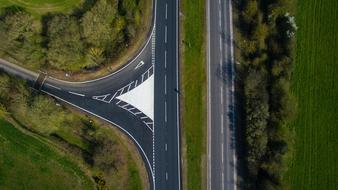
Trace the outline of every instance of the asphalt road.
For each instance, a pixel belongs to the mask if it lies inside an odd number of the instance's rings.
[[[71,82],[60,80],[47,76],[43,81],[41,87],[41,91],[73,106],[87,113],[100,118],[114,125],[131,138],[140,152],[145,164],[149,178],[151,189],[166,190],[179,190],[181,186],[180,171],[179,113],[178,74],[178,0],[154,0],[154,8],[153,29],[147,41],[142,49],[135,57],[123,67],[117,71],[111,74],[101,78],[89,81],[79,82]],[[138,86],[148,79],[154,74],[154,118],[153,120],[132,106],[115,98],[138,87]],[[0,69],[9,73],[27,80],[29,84],[33,86],[40,75],[0,59]]]
[[[235,127],[233,124],[235,120],[234,91],[234,81],[235,77],[233,52],[231,0],[207,0],[207,8],[208,60],[208,129],[208,189],[212,190],[216,189],[221,190],[233,190],[237,188],[236,183],[236,162],[235,139]]]

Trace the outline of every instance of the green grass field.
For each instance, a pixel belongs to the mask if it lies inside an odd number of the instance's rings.
[[[298,118],[291,124],[296,132],[296,140],[294,157],[290,164],[290,169],[285,178],[291,190],[330,190],[337,189],[338,185],[338,97],[338,0],[318,0],[314,1],[298,0],[297,5],[296,21],[299,28],[297,35],[297,42],[294,74],[292,80],[293,84],[292,89],[298,99],[299,105]]]
[[[184,17],[183,32],[184,37],[183,68],[182,76],[183,100],[182,98],[183,106],[183,125],[186,143],[187,181],[187,190],[196,190],[203,189],[203,181],[202,174],[205,173],[202,166],[205,165],[203,157],[206,152],[205,140],[206,124],[206,75],[205,52],[205,45],[204,41],[205,37],[205,18],[204,16],[205,0],[184,0],[182,4]]]
[[[84,0],[0,0],[0,8],[14,5],[22,7],[33,14],[39,16],[44,14],[48,12],[66,12],[71,10],[76,6],[80,4]]]
[[[0,186],[2,190],[19,189],[34,189],[38,190],[59,189],[77,189],[81,190],[88,189],[93,189],[93,184],[87,176],[72,162],[67,159],[66,155],[62,155],[58,152],[57,152],[48,145],[42,141],[22,133],[11,125],[0,119]]]

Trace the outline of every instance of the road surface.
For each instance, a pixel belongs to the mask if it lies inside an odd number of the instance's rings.
[[[180,163],[179,103],[178,82],[178,0],[154,0],[154,8],[153,27],[148,39],[143,47],[133,60],[117,71],[104,77],[93,80],[81,82],[70,82],[61,80],[48,76],[41,80],[41,75],[12,64],[4,60],[0,59],[0,68],[8,73],[22,78],[28,81],[29,85],[36,86],[38,77],[40,82],[39,89],[43,92],[59,100],[67,103],[85,112],[107,121],[117,127],[129,137],[134,142],[140,153],[145,163],[147,170],[150,185],[152,190],[180,190],[181,186]]]
[[[208,55],[207,59],[208,69],[208,176],[208,190],[234,190],[237,188],[236,183],[236,162],[235,139],[235,127],[233,124],[235,120],[234,91],[234,63],[233,52],[231,0],[207,0],[207,25]]]

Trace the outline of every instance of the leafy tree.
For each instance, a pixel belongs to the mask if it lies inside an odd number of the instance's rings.
[[[62,15],[55,15],[48,23],[48,29],[47,33],[48,39],[48,63],[53,66],[60,69],[71,69],[84,68],[88,63],[86,55],[86,50],[84,45],[81,39],[81,33],[79,25],[75,17]]]
[[[117,17],[117,1],[113,0],[98,0],[94,6],[88,11],[84,15],[82,19],[81,24],[82,25],[84,38],[85,38],[87,43],[99,48],[106,47],[107,43],[111,43],[115,40],[115,35],[112,26],[114,21]]]
[[[11,55],[23,63],[28,64],[26,65],[40,66],[44,63],[44,59],[45,51],[41,46],[42,38],[39,33],[39,28],[35,22],[33,18],[29,13],[22,11],[18,11],[14,13],[10,12],[4,15],[2,20],[0,20],[0,33],[1,45],[0,49],[4,52]]]

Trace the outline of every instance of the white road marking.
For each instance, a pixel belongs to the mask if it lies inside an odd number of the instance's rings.
[[[223,126],[224,120],[223,115],[221,115],[221,134],[223,134],[224,130],[224,124]]]
[[[165,51],[165,68],[167,68],[167,51]]]
[[[221,30],[221,9],[219,9],[219,26]]]
[[[58,90],[61,90],[61,88],[55,86],[48,83],[45,84],[48,86],[54,88]]]
[[[92,112],[76,105],[61,98],[46,91],[42,90],[41,91],[47,94],[71,105],[81,110],[93,115],[110,123],[117,127],[121,130],[125,132],[136,144],[140,149],[142,153],[145,157],[149,168],[150,168],[150,171],[154,177],[154,172],[150,164],[150,162],[145,152],[137,140],[126,130],[117,124],[107,119]]]
[[[165,43],[167,43],[167,26],[165,26]]]
[[[224,183],[224,172],[222,172],[222,190],[224,190],[224,186],[225,188]]]
[[[167,122],[167,102],[165,100],[165,122]]]
[[[137,113],[133,113],[136,115],[143,113],[141,112],[135,112]]]
[[[222,47],[222,38],[220,34],[219,42],[219,46],[221,55],[223,55],[222,52],[223,54],[222,50],[223,52]],[[221,63],[222,61],[222,56],[221,58]]]
[[[69,93],[75,95],[83,97],[86,95],[78,93],[70,91],[69,92]]]
[[[140,61],[136,67],[135,66],[135,70],[139,68],[144,65],[144,61]]]
[[[166,171],[166,180],[168,180],[168,173]]]
[[[142,112],[152,120],[154,120],[153,115],[154,117],[154,75],[150,75],[144,82],[139,84],[136,88],[130,89],[130,87],[132,83],[129,84],[128,92],[116,97],[116,99],[121,100],[124,102],[129,104],[137,109]]]
[[[165,145],[165,151],[167,151],[168,145],[167,147],[167,142]]]
[[[167,2],[166,4],[165,17],[166,21],[167,20],[168,6]]]
[[[223,105],[223,94],[221,92],[221,105]]]
[[[222,163],[223,165],[224,159],[224,144],[222,143],[221,151]]]
[[[137,109],[133,107],[129,109],[127,110],[129,111],[133,111],[131,110]]]

